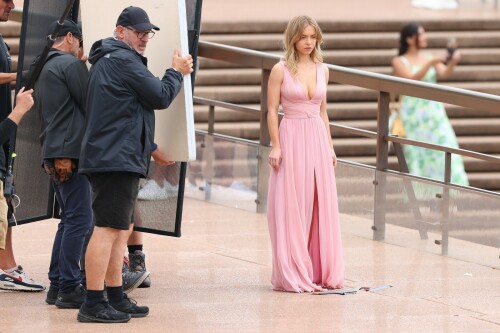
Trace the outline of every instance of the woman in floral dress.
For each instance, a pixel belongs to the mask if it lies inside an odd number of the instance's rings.
[[[402,77],[432,83],[436,83],[438,79],[448,78],[453,72],[454,68],[460,59],[460,53],[456,50],[450,58],[447,53],[436,55],[420,51],[427,47],[427,40],[424,29],[419,23],[411,23],[402,28],[400,36],[399,56],[392,60],[393,74]],[[458,148],[456,136],[448,118],[443,103],[409,96],[403,96],[401,105],[400,114],[408,139],[416,140],[454,148]],[[410,173],[414,175],[444,181],[445,157],[444,152],[409,145],[405,145],[403,149]],[[451,183],[468,186],[468,180],[464,169],[463,158],[459,155],[453,154],[451,166]]]

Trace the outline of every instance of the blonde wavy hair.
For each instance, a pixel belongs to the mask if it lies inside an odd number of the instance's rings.
[[[302,33],[308,26],[312,26],[315,30],[317,37],[317,41],[315,47],[310,56],[315,63],[323,62],[323,58],[321,48],[322,43],[324,42],[322,32],[317,22],[309,16],[301,15],[303,16],[296,16],[290,20],[284,33],[283,45],[285,53],[284,55],[284,59],[290,72],[294,75],[296,75],[298,70],[298,55],[295,47],[295,43],[300,40]]]

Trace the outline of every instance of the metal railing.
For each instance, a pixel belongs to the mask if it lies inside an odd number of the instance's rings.
[[[492,112],[500,112],[500,97],[488,94],[401,78],[327,64],[330,73],[328,81],[378,91],[377,132],[329,123],[332,131],[343,132],[377,140],[375,169],[379,171],[400,174],[401,172],[389,169],[388,163],[389,153],[389,143],[393,143],[402,171],[408,172],[402,151],[402,144],[415,146],[440,151],[445,154],[444,182],[408,175],[413,178],[461,188],[472,189],[489,195],[500,196],[500,194],[480,189],[451,184],[451,155],[455,154],[494,163],[500,163],[500,158],[490,155],[463,149],[447,147],[393,136],[389,134],[389,112],[390,95],[395,94],[415,97],[442,102],[469,108],[474,108]],[[195,103],[209,105],[208,133],[215,134],[215,106],[236,111],[256,113],[260,113],[260,121],[259,144],[262,149],[258,157],[257,211],[262,212],[266,211],[267,191],[267,180],[269,173],[269,167],[265,157],[270,146],[270,140],[267,122],[267,84],[271,69],[281,59],[277,55],[241,48],[208,42],[200,41],[199,48],[199,56],[206,58],[233,63],[246,67],[258,68],[262,70],[261,81],[260,110],[229,103],[211,100],[198,97],[193,98]],[[375,239],[384,239],[385,221],[385,210],[375,210],[373,230]],[[375,190],[375,207],[385,201],[385,177],[380,176],[374,180]],[[445,221],[449,214],[449,186],[445,186],[442,196],[442,217]],[[447,253],[448,239],[447,232],[443,227],[441,244],[443,253]],[[411,184],[404,183],[410,198],[415,197]],[[425,231],[419,230],[422,238],[427,238]],[[419,214],[418,210],[413,209],[415,215]]]
[[[500,97],[488,94],[401,78],[327,64],[330,74],[330,82],[345,84],[378,91],[377,132],[359,129],[330,123],[331,128],[340,131],[365,137],[377,139],[377,158],[376,169],[386,171],[388,168],[388,142],[411,145],[445,152],[447,156],[453,154],[464,156],[495,163],[500,163],[500,158],[494,156],[467,150],[442,146],[389,135],[389,110],[390,94],[394,94],[417,97],[476,109],[479,104],[482,111],[500,112]],[[261,98],[260,118],[261,122],[259,141],[262,146],[269,146],[270,142],[267,124],[267,99],[267,81],[272,67],[280,60],[279,56],[262,52],[224,45],[208,42],[200,41],[198,56],[262,69]],[[221,106],[235,111],[256,112],[256,109],[247,108],[228,103],[217,102]],[[213,124],[213,112],[209,118],[209,123]],[[450,170],[448,166],[444,174],[449,174]],[[195,102],[200,102],[202,99],[195,97]],[[202,100],[207,104],[207,99]]]

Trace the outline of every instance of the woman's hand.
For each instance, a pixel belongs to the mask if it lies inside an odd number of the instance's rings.
[[[337,165],[337,157],[335,152],[333,148],[331,148],[332,158],[334,169]]]
[[[268,161],[270,166],[271,166],[275,169],[278,169],[281,163],[282,157],[281,149],[279,148],[272,148],[271,152],[270,152]]]
[[[455,65],[459,62],[461,58],[461,54],[459,50],[455,50],[453,53],[453,54],[450,61],[452,63]]]

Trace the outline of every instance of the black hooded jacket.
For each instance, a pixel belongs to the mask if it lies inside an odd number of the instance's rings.
[[[83,127],[85,116],[85,103],[88,74],[87,66],[72,54],[55,49],[49,52],[47,60],[35,84],[34,91],[35,107],[41,117],[42,129],[40,139],[42,146],[42,159],[64,158],[79,159],[81,144],[83,133]]]
[[[123,42],[112,38],[107,38],[94,43],[91,49],[89,61],[92,65],[90,72],[87,97],[87,116],[80,158],[79,172],[84,173],[111,172],[132,172],[140,174],[145,177],[149,166],[154,135],[155,121],[154,110],[167,108],[179,92],[183,78],[182,74],[172,69],[168,69],[161,80],[153,75],[147,68],[147,59],[138,53]]]

